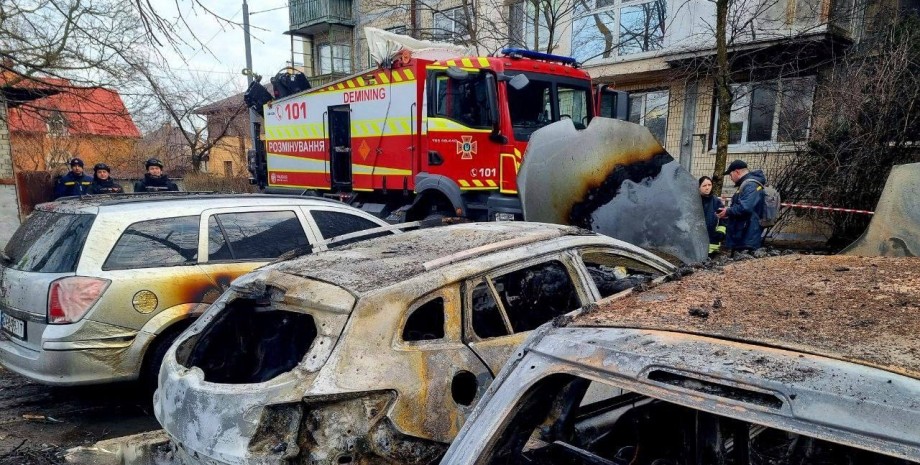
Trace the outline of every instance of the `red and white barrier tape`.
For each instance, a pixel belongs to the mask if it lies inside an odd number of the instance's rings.
[[[825,211],[829,211],[847,213],[874,215],[873,211],[862,210],[841,208],[821,206],[800,204],[786,203],[781,203],[781,206],[793,208],[809,209]]]

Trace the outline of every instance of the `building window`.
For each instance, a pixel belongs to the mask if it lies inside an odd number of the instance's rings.
[[[317,48],[319,74],[344,73],[351,73],[351,48],[349,45],[335,44],[320,44]]]
[[[52,137],[63,137],[68,135],[67,122],[62,113],[58,111],[53,111],[46,121],[48,135]]]
[[[387,28],[385,28],[385,31],[401,35],[408,35],[407,27],[404,25],[398,25],[400,26],[395,26]]]
[[[556,23],[555,19],[557,19],[562,7],[559,0],[526,0],[510,5],[510,21],[512,28],[512,41],[517,45],[528,49],[546,52],[551,50],[549,41],[550,37],[550,23]],[[558,43],[558,36],[554,42]],[[554,43],[552,48],[556,48]]]
[[[224,170],[224,175],[228,177],[232,176],[233,171],[232,170],[232,161],[225,161],[223,162]]]
[[[629,121],[642,125],[648,128],[662,146],[664,146],[666,135],[668,114],[669,94],[667,90],[642,93],[631,93],[629,97],[630,101],[629,117]]]
[[[598,58],[609,58],[659,50],[663,47],[666,18],[666,2],[662,0],[576,0],[574,14],[575,18],[572,37],[573,56],[582,62]]]
[[[463,7],[457,7],[447,10],[434,12],[433,21],[433,29],[431,35],[433,40],[446,41],[460,41],[469,38],[466,15]]]
[[[749,83],[731,86],[734,99],[730,116],[729,145],[739,145],[751,143],[786,143],[806,140],[809,135],[810,121],[815,85],[815,76],[802,78],[786,79]]]

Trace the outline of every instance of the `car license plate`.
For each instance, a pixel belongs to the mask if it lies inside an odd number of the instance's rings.
[[[16,337],[24,340],[26,337],[26,323],[25,321],[11,316],[5,313],[0,313],[0,327],[6,332]]]

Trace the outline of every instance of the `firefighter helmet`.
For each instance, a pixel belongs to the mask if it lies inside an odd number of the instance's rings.
[[[152,166],[156,166],[160,168],[161,169],[165,168],[164,167],[163,163],[159,160],[155,158],[149,158],[145,163],[145,168],[148,169]]]
[[[93,167],[94,172],[98,172],[99,170],[103,170],[108,172],[111,173],[111,169],[110,166],[104,163],[98,163]]]

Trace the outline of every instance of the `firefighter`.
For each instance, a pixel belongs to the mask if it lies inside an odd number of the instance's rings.
[[[89,192],[93,179],[84,173],[84,162],[79,158],[73,158],[69,160],[70,171],[58,180],[54,192],[54,199],[69,196],[80,196],[89,194]]]
[[[123,193],[124,192],[123,188],[110,177],[111,169],[106,163],[99,163],[94,166],[93,184],[90,189],[90,194],[96,195],[101,194]]]
[[[150,158],[145,163],[146,172],[143,179],[134,184],[134,193],[151,192],[178,191],[178,186],[169,180],[168,175],[163,170],[163,166],[162,162],[155,158]]]

